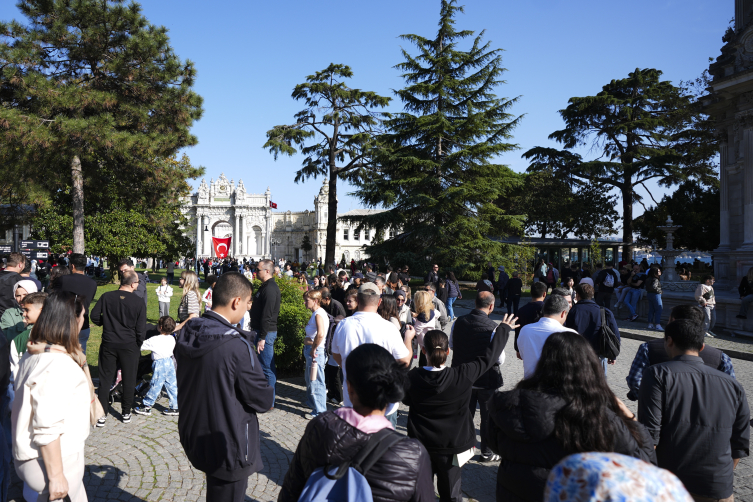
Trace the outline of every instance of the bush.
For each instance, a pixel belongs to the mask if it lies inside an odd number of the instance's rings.
[[[305,308],[302,295],[303,293],[298,284],[286,278],[274,278],[281,292],[281,303],[278,321],[278,334],[275,344],[275,361],[278,371],[285,373],[298,373],[302,374],[305,364],[302,354],[305,336],[304,328],[311,316],[311,312]],[[254,280],[254,292],[258,290],[262,283],[258,280]]]

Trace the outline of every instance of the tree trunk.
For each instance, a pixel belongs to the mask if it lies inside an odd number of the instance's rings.
[[[622,260],[628,262],[632,260],[633,244],[633,215],[632,192],[629,182],[624,185],[628,188],[623,188],[622,192],[623,212],[623,255]]]
[[[328,204],[327,233],[326,239],[325,266],[333,265],[336,261],[335,252],[337,233],[337,188],[336,184],[337,180],[337,175],[332,173],[330,168]]]
[[[83,254],[85,250],[84,221],[84,195],[83,178],[81,162],[78,156],[74,156],[71,162],[72,179],[73,213],[73,252]]]

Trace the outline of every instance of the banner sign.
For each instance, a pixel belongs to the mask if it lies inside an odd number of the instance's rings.
[[[218,258],[223,258],[227,257],[229,250],[231,242],[232,237],[220,238],[212,237],[213,245],[215,253]]]
[[[0,254],[10,254],[12,251],[12,246],[10,245],[0,245]]]
[[[30,259],[37,259],[37,260],[41,259],[45,260],[49,258],[49,253],[46,251],[34,251],[27,249],[22,249],[21,252],[23,255]]]
[[[42,241],[38,240],[22,240],[20,244],[20,249],[24,250],[25,249],[49,249],[49,241],[45,240]]]

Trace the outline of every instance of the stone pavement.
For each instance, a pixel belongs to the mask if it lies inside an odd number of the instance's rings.
[[[189,465],[179,442],[176,417],[165,417],[159,412],[167,405],[167,401],[159,401],[150,417],[134,415],[131,424],[121,424],[118,412],[111,415],[105,428],[93,430],[87,442],[85,483],[90,501],[204,501],[204,475]],[[265,469],[249,478],[247,501],[275,501],[290,461],[308,422],[302,416],[309,409],[302,405],[306,394],[302,378],[278,381],[275,411],[259,416],[261,435],[261,452]],[[483,463],[471,460],[463,468],[463,490],[468,500],[494,501],[497,463]],[[642,341],[624,338],[621,357],[609,369],[609,383],[616,394],[635,412],[635,404],[625,398],[628,390],[625,381],[633,357]],[[738,502],[753,502],[753,461],[743,458],[735,473],[735,497]],[[512,343],[508,343],[503,373],[505,380],[504,389],[511,389],[522,377],[522,362],[516,358]],[[753,362],[733,358],[736,375],[746,389],[753,389]],[[21,483],[16,477],[10,492],[10,500],[22,502]],[[397,429],[405,434],[407,409],[402,407]],[[463,301],[456,309],[456,316],[467,312],[471,302]],[[645,324],[631,323],[630,330],[645,331]],[[478,430],[480,418],[477,412],[475,422]],[[492,318],[501,319],[500,315],[494,314]]]

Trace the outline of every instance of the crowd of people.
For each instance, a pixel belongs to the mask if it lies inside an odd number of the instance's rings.
[[[413,289],[409,267],[379,271],[368,264],[320,268],[310,278],[290,263],[227,260],[186,263],[200,268],[209,287],[201,295],[199,274],[191,268],[181,271],[177,295],[166,276],[156,288],[160,314],[157,326],[147,323],[147,279],[128,258],[119,263],[119,289],[102,294],[89,312],[97,284],[86,273],[86,256],[70,254],[67,269],[45,291],[24,273],[28,260],[13,252],[0,275],[0,355],[1,420],[8,441],[0,441],[2,496],[7,492],[11,462],[24,484],[25,500],[84,500],[84,445],[92,426],[106,427],[114,386],[121,388],[120,421],[130,423],[131,413],[149,415],[164,388],[170,405],[162,413],[177,416],[180,442],[192,466],[206,474],[207,501],[243,501],[250,475],[263,469],[258,415],[275,409],[276,372],[274,350],[282,299],[277,280],[298,282],[310,319],[302,328],[308,425],[291,460],[279,494],[279,501],[341,499],[367,489],[374,500],[434,501],[436,488],[442,501],[462,501],[461,470],[476,455],[480,462],[497,462],[497,501],[586,500],[590,489],[606,494],[651,493],[658,500],[732,501],[734,467],[749,454],[749,410],[744,388],[737,382],[729,356],[703,343],[714,323],[713,276],[697,285],[696,304],[675,306],[665,327],[661,328],[661,268],[606,264],[594,273],[574,267],[561,273],[541,261],[530,291],[531,301],[520,307],[523,285],[520,274],[490,265],[474,291],[462,287],[451,270],[441,274],[437,263]],[[620,354],[620,335],[612,299],[634,307],[637,291],[646,291],[650,304],[649,321],[664,337],[640,346],[628,374],[629,399],[638,402],[635,415],[607,385],[608,369]],[[91,323],[103,327],[99,356],[99,388],[95,391],[85,358]],[[515,356],[523,361],[523,379],[504,390],[506,347],[511,339]],[[407,436],[396,432],[400,403],[407,408]],[[457,300],[472,294],[472,310],[456,316]],[[180,296],[177,320],[169,316],[173,295]],[[145,372],[153,375],[137,397],[140,378]],[[476,440],[474,415],[480,413],[480,445]],[[495,321],[497,298],[508,312]],[[255,292],[251,280],[262,281]],[[620,478],[608,475],[620,468]]]

